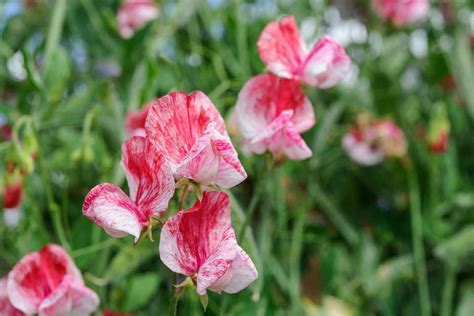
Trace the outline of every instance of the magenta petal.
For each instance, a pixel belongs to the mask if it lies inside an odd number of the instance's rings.
[[[41,264],[44,272],[49,284],[54,287],[61,282],[62,278],[66,275],[72,278],[72,281],[83,282],[82,276],[80,272],[75,265],[65,250],[61,247],[57,245],[52,244],[48,244],[39,251]]]
[[[82,284],[77,282],[71,283],[70,294],[72,298],[72,303],[70,315],[75,316],[87,315],[91,314],[98,308],[99,304],[99,298],[96,293]]]
[[[206,294],[206,289],[212,285],[224,275],[230,267],[236,255],[237,243],[234,231],[232,227],[229,227],[224,233],[220,242],[214,249],[210,255],[200,268],[197,275],[197,293],[201,295]]]
[[[175,187],[174,179],[170,168],[162,155],[145,138],[139,137],[132,137],[123,143],[122,148],[122,158],[121,162],[125,172],[128,181],[130,192],[130,197],[135,203],[139,211],[141,218],[146,221],[152,215],[160,216],[166,211],[169,201],[173,195]]]
[[[250,258],[240,246],[237,246],[236,254],[231,266],[226,273],[226,274],[213,284],[210,288],[214,291],[219,292],[223,291],[229,293],[236,293],[244,289],[258,277],[258,273],[256,269],[254,264]]]
[[[147,106],[140,110],[141,111],[127,113],[127,115],[125,121],[125,127],[127,132],[129,136],[139,136],[144,137],[146,136],[145,127],[145,122],[150,106]]]
[[[236,151],[228,138],[222,137],[222,138],[213,140],[214,149],[218,154],[220,158],[220,162],[219,169],[214,180],[216,184],[224,188],[228,189],[240,183],[247,178],[247,174],[240,162]]]
[[[3,278],[0,278],[0,315],[15,316],[23,316],[27,314],[25,314],[13,306],[10,301],[8,297],[7,290],[7,280],[8,276],[4,276]]]
[[[324,36],[317,42],[304,63],[303,73],[302,74],[304,82],[310,86],[314,87],[318,87],[323,89],[332,87],[340,82],[347,76],[351,69],[351,60],[342,46],[329,36]]]
[[[141,230],[146,224],[147,219],[140,218],[138,210],[132,200],[116,186],[108,183],[104,183],[96,186],[86,196],[83,206],[83,214],[105,230],[108,234],[114,237],[123,237],[129,234],[135,237],[135,240],[138,240]]]
[[[197,274],[199,270],[218,247],[225,238],[226,232],[231,226],[230,221],[230,201],[227,194],[220,192],[205,192],[202,201],[197,201],[193,207],[186,211],[180,211],[169,219],[162,228],[159,249],[160,257],[163,263],[173,271],[179,273],[189,276]]]
[[[44,298],[44,299],[38,307],[38,311],[40,316],[68,315],[71,309],[72,303],[72,299],[69,293],[69,289],[73,280],[71,276],[64,276],[61,281],[48,296]]]
[[[300,66],[303,62],[306,55],[307,50],[303,41],[300,36],[296,22],[293,16],[283,18],[277,22],[270,22],[265,28],[258,39],[257,46],[259,54],[261,59],[270,71],[280,77],[294,79]]]

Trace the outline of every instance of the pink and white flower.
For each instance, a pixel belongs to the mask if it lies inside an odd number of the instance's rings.
[[[152,0],[126,0],[120,8],[117,14],[117,18],[119,26],[119,33],[123,38],[127,39],[133,36],[136,30],[140,29],[150,21],[156,19],[159,13],[158,5],[154,4]]]
[[[170,169],[162,155],[144,138],[135,136],[124,142],[122,146],[122,158],[121,163],[126,175],[130,193],[128,197],[118,186],[107,183],[99,184],[88,193],[83,204],[83,214],[105,230],[109,235],[119,238],[129,234],[135,237],[135,242],[139,239],[141,232],[147,229],[151,223],[153,217],[159,218],[166,211],[169,202],[174,192],[174,180]]]
[[[132,111],[127,114],[125,121],[125,127],[127,132],[129,136],[135,136],[146,137],[145,126],[146,117],[147,117],[150,106],[148,105],[142,109],[138,111]]]
[[[182,210],[168,220],[162,229],[159,248],[160,257],[163,263],[174,272],[191,277],[196,285],[198,294],[205,296],[207,289],[217,292],[235,293],[241,291],[257,278],[258,274],[252,260],[237,243],[234,231],[231,225],[229,196],[225,193],[219,192],[205,192],[202,201],[197,201],[193,207],[187,211]]]
[[[14,307],[11,303],[8,297],[7,288],[7,282],[8,276],[4,276],[3,278],[0,278],[0,315],[13,316],[25,316],[26,314]]]
[[[351,128],[349,132],[345,135],[342,141],[343,147],[351,159],[362,165],[369,166],[379,163],[385,158],[396,157],[401,157],[405,155],[407,150],[407,145],[403,131],[391,120],[388,119],[384,120],[376,120],[359,124]]]
[[[252,78],[245,84],[239,94],[233,118],[236,122],[242,138],[244,151],[251,153],[261,154],[266,151],[271,151],[277,158],[282,154],[293,160],[302,160],[310,157],[313,153],[299,134],[313,127],[316,120],[311,102],[304,93],[298,81],[279,78],[271,74],[263,74]]]
[[[276,22],[271,22],[265,27],[258,40],[257,45],[258,51],[261,59],[269,70],[276,75],[283,78],[299,80],[312,87],[318,87],[323,89],[333,87],[345,78],[351,69],[351,60],[342,46],[329,36],[323,36],[313,47],[309,52],[300,34],[295,20],[293,16],[288,16]]]
[[[45,246],[38,252],[29,253],[18,262],[8,276],[7,285],[7,293],[10,303],[17,309],[26,314],[53,315],[88,315],[94,312],[97,308],[99,304],[99,298],[92,290],[85,286],[80,272],[68,255],[60,246],[50,244]]]
[[[428,16],[429,10],[429,0],[372,0],[372,5],[377,14],[384,19],[389,20],[396,25],[399,26],[409,25],[422,20]]]
[[[226,188],[230,188],[242,182],[247,176],[227,133],[223,119],[214,105],[204,93],[198,92],[189,95],[182,92],[173,92],[156,100],[151,106],[146,120],[145,127],[147,137],[160,153],[166,157],[177,180],[184,178],[200,184],[205,187],[216,185]]]

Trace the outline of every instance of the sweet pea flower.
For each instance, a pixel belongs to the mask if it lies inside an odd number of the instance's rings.
[[[298,81],[279,78],[271,74],[263,74],[252,78],[245,84],[239,94],[233,118],[236,122],[242,139],[242,145],[245,152],[260,154],[266,151],[272,152],[274,156],[278,157],[282,154],[293,160],[302,160],[310,157],[313,153],[299,134],[313,127],[316,121],[312,104],[302,90]]]
[[[387,119],[385,120],[376,120],[369,122],[364,122],[352,127],[348,133],[343,137],[342,144],[344,149],[352,160],[364,166],[370,166],[380,163],[384,158],[397,157],[399,158],[406,154],[407,146],[403,131],[391,120]]]
[[[402,26],[412,24],[426,18],[429,12],[429,0],[372,0],[372,5],[377,14],[384,19],[389,20],[397,26]]]
[[[80,272],[75,265],[64,249],[57,245],[49,244],[44,247],[38,252],[32,252],[23,257],[15,266],[8,276],[7,287],[7,293],[11,304],[17,309],[26,314],[39,314],[40,316],[57,315],[88,315],[94,312],[97,308],[99,304],[99,298],[92,290],[85,286]]]
[[[312,87],[318,87],[324,89],[329,88],[334,86],[344,79],[351,69],[351,60],[341,45],[329,36],[323,36],[313,47],[309,52],[300,34],[294,16],[288,16],[276,22],[271,22],[265,27],[258,40],[257,45],[259,56],[269,71],[282,78],[299,80]]]
[[[141,233],[145,231],[153,224],[153,218],[159,218],[166,211],[169,202],[174,192],[174,180],[170,170],[164,159],[145,138],[135,136],[124,142],[122,146],[122,156],[121,163],[126,175],[130,193],[130,198],[116,185],[105,183],[99,184],[88,193],[83,204],[83,214],[105,230],[109,235],[119,238],[129,234],[135,237],[135,243],[139,238]]]
[[[215,106],[204,93],[198,91],[189,95],[182,92],[174,92],[160,98],[152,103],[145,124],[146,134],[151,143],[162,153],[169,163],[176,180],[188,179],[194,183],[200,184],[205,189],[216,185],[225,188],[230,188],[242,182],[247,176],[227,133],[224,121]]]
[[[127,114],[125,121],[125,127],[127,132],[129,136],[139,136],[144,137],[146,136],[145,127],[145,122],[150,108],[149,104],[142,109],[138,111],[132,111]]]
[[[217,292],[235,293],[241,291],[257,278],[258,274],[252,260],[237,243],[234,231],[231,224],[229,196],[225,193],[219,192],[205,192],[202,200],[196,202],[190,210],[182,210],[168,220],[162,228],[159,249],[160,257],[163,263],[173,271],[191,277],[196,286],[197,293],[205,296],[207,289]]]
[[[157,5],[150,0],[126,0],[120,8],[117,14],[117,18],[119,26],[119,33],[123,38],[127,39],[132,37],[136,30],[140,29],[149,22],[153,20],[158,17],[159,11]]]
[[[14,167],[10,167],[10,171],[7,167],[7,173],[5,185],[3,189],[0,193],[0,195],[3,200],[3,219],[5,224],[10,227],[16,227],[18,226],[23,214],[22,213],[21,206],[23,198],[23,178],[20,174],[20,171]]]
[[[4,276],[3,278],[0,278],[0,315],[13,316],[26,316],[26,314],[14,307],[11,303],[8,297],[7,290],[7,280],[8,276]]]

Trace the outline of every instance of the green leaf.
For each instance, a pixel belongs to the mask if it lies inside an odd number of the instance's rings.
[[[461,261],[474,253],[474,225],[470,225],[465,228],[458,233],[453,236],[437,246],[435,249],[435,254],[440,258],[447,263],[458,267],[461,263]]]
[[[48,95],[49,100],[54,103],[59,102],[68,86],[68,81],[71,74],[71,66],[68,54],[64,48],[58,46],[52,53],[52,60],[47,66],[44,73],[44,83],[46,87]]]
[[[117,282],[127,276],[140,266],[144,262],[156,254],[156,247],[151,243],[141,243],[140,245],[135,247],[131,246],[127,246],[121,249],[119,253],[113,258],[109,268],[103,277],[108,281],[113,281]]]
[[[136,275],[128,282],[126,303],[125,304],[125,310],[130,311],[135,311],[141,308],[147,304],[156,292],[158,288],[160,281],[158,274],[154,273],[143,273],[145,274]]]
[[[459,305],[456,312],[456,316],[470,316],[474,315],[474,286],[470,286],[466,291],[462,297]]]

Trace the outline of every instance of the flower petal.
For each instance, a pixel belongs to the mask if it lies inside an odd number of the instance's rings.
[[[221,238],[221,240],[204,263],[203,263],[198,272],[197,277],[197,293],[201,295],[206,295],[206,289],[209,287],[222,277],[229,270],[236,255],[237,243],[233,228],[229,226]]]
[[[54,289],[41,303],[38,308],[38,312],[40,316],[68,315],[71,309],[72,303],[72,299],[69,294],[69,290],[72,282],[73,282],[73,278],[69,276],[65,276],[60,283],[56,285]]]
[[[352,133],[348,133],[343,137],[342,144],[346,152],[352,160],[360,164],[365,166],[369,166],[377,164],[381,162],[384,158],[384,154],[381,148],[377,149],[371,148],[370,143],[365,142],[357,140]]]
[[[44,272],[49,284],[54,288],[61,282],[65,275],[67,275],[74,281],[83,282],[82,276],[80,272],[65,250],[61,247],[57,245],[52,244],[48,244],[42,248],[39,252],[41,264]]]
[[[72,298],[72,305],[71,309],[70,316],[79,316],[92,314],[98,308],[99,304],[99,298],[96,293],[87,287],[80,283],[74,282],[71,286],[70,290],[70,294]]]
[[[117,18],[119,26],[119,32],[122,37],[126,39],[132,37],[135,31],[143,26],[150,21],[154,19],[158,16],[159,12],[158,8],[152,1],[148,0],[127,0],[120,8],[117,14]]]
[[[311,102],[306,96],[298,81],[292,80],[282,79],[270,74],[266,74],[256,76],[249,80],[244,86],[239,94],[236,106],[236,116],[240,131],[243,137],[249,140],[259,136],[284,110],[293,110],[293,115],[291,119],[298,132],[303,132],[309,129],[314,125],[316,120]]]
[[[236,293],[244,289],[258,277],[258,273],[253,262],[243,249],[239,246],[237,246],[236,256],[235,257],[230,268],[226,273],[226,275],[222,277],[217,281],[209,288],[214,291],[219,292],[223,291],[231,294]]]
[[[10,273],[7,282],[7,290],[9,299],[13,306],[18,309],[27,314],[33,314],[38,312],[38,309],[43,299],[49,295],[52,291],[42,267],[40,256],[36,251],[23,257],[15,266]]]
[[[226,135],[225,125],[223,119],[215,107],[206,95],[199,91],[190,95],[180,92],[173,92],[156,100],[151,106],[145,125],[147,136],[152,144],[163,154],[170,163],[173,171],[175,170],[195,144],[199,137],[203,135],[209,123],[215,122],[217,131],[222,135]]]
[[[133,136],[139,136],[144,137],[146,136],[145,127],[145,122],[150,106],[148,105],[139,111],[133,112],[128,112],[125,120],[125,127],[128,134],[128,135]]]
[[[302,74],[304,82],[310,86],[314,87],[318,87],[323,89],[332,87],[340,82],[347,76],[351,69],[351,60],[342,46],[329,36],[324,36],[316,43],[304,63],[303,74]]]
[[[3,278],[0,278],[0,315],[13,316],[24,316],[27,314],[25,314],[13,306],[10,301],[7,294],[7,280],[8,276],[4,276]]]
[[[303,62],[307,52],[305,45],[299,33],[297,25],[293,16],[288,16],[277,22],[271,22],[265,27],[258,40],[257,45],[260,58],[270,71],[280,77],[294,79],[300,66]]]
[[[82,210],[84,215],[93,221],[99,226],[103,228],[110,235],[117,238],[126,236],[128,234],[132,235],[138,240],[141,230],[148,223],[140,222],[139,212],[136,206],[131,199],[116,186],[108,183],[104,183],[96,186],[88,193],[85,199]]]
[[[141,221],[146,222],[151,215],[159,216],[166,211],[169,201],[172,197],[174,192],[175,186],[173,175],[170,168],[162,155],[157,151],[155,147],[142,137],[132,137],[123,143],[122,148],[122,158],[121,163],[125,171],[129,186],[131,199],[134,201],[138,208]]]
[[[170,269],[175,272],[189,276],[194,275],[212,254],[222,240],[226,231],[230,226],[230,203],[229,196],[222,192],[205,192],[201,201],[197,201],[191,209],[184,211],[180,211],[169,219],[162,228],[159,249],[160,257],[163,263]]]

